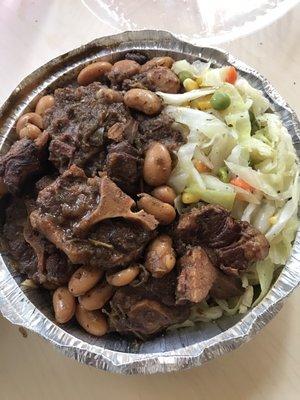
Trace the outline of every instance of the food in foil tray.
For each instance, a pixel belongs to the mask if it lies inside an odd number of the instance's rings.
[[[0,191],[7,198],[2,237],[6,251],[14,261],[26,284],[50,292],[53,300],[53,315],[58,324],[77,323],[90,334],[100,336],[114,332],[144,340],[167,329],[177,329],[203,321],[213,321],[225,315],[243,313],[260,302],[268,291],[279,269],[289,257],[297,226],[297,210],[299,198],[298,162],[291,138],[277,115],[271,109],[268,99],[239,75],[233,66],[216,67],[208,62],[197,61],[191,64],[184,59],[175,62],[168,54],[150,59],[146,54],[132,51],[113,64],[100,60],[85,66],[78,74],[77,80],[40,98],[34,110],[21,116],[15,126],[18,139],[0,159]]]

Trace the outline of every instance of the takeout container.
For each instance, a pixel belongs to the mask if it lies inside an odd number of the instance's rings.
[[[145,374],[174,371],[200,365],[209,360],[235,349],[250,339],[275,316],[280,309],[286,297],[296,288],[300,281],[300,236],[298,231],[291,256],[276,282],[264,300],[247,314],[223,318],[213,323],[201,323],[194,327],[168,332],[144,343],[131,339],[122,338],[114,334],[101,338],[95,338],[84,332],[75,324],[70,323],[59,327],[54,320],[49,294],[44,291],[26,287],[20,285],[23,279],[13,268],[13,264],[5,254],[0,254],[0,310],[5,317],[13,323],[34,331],[52,343],[68,356],[88,365],[101,369],[124,374]],[[179,40],[170,34],[162,31],[145,31],[127,32],[94,40],[90,43],[56,58],[38,69],[23,80],[12,93],[0,110],[0,152],[5,153],[15,139],[14,126],[18,117],[32,106],[40,96],[61,86],[71,80],[85,64],[102,57],[114,61],[118,59],[129,50],[142,50],[153,56],[169,54],[176,59],[187,58],[190,62],[198,59],[211,60],[214,66],[233,65],[239,70],[240,75],[246,77],[254,87],[261,89],[270,100],[274,111],[278,113],[293,139],[298,155],[300,151],[300,124],[295,114],[268,81],[257,72],[227,53],[217,49],[195,46]]]

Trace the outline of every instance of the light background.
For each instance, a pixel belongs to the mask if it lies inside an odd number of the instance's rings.
[[[29,332],[27,338],[23,338],[18,329],[0,317],[0,400],[90,400],[95,399],[124,400],[266,400],[300,400],[300,289],[287,302],[283,310],[256,338],[236,351],[196,369],[165,375],[125,377],[101,372],[66,358],[42,339]],[[84,7],[79,0],[44,0],[36,1],[0,0],[0,102],[2,103],[19,81],[33,70],[55,56],[100,36],[116,33],[110,28],[104,25]],[[270,26],[247,37],[223,44],[224,48],[265,75],[300,116],[299,90],[300,82],[300,53],[299,49],[300,29],[300,4],[284,17]]]

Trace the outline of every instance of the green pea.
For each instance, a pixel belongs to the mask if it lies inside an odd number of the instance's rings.
[[[210,101],[212,106],[215,110],[224,110],[230,106],[231,102],[230,96],[228,94],[216,91],[213,95]]]
[[[218,176],[222,182],[227,183],[229,182],[228,169],[225,167],[221,167],[218,171],[217,176],[218,174]]]
[[[189,78],[192,79],[193,77],[193,75],[188,71],[182,71],[180,72],[179,72],[178,76],[181,82],[183,83],[185,79]]]

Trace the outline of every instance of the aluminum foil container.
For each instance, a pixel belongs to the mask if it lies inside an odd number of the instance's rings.
[[[95,338],[84,332],[74,324],[58,326],[54,320],[49,294],[44,291],[21,286],[22,277],[14,270],[12,261],[4,254],[0,254],[0,309],[3,315],[14,324],[20,325],[37,333],[52,343],[68,356],[88,365],[104,370],[125,374],[145,374],[175,371],[201,365],[205,362],[233,350],[249,340],[274,317],[281,307],[287,296],[296,288],[300,281],[300,235],[298,231],[290,258],[276,282],[263,301],[244,316],[226,317],[214,323],[200,323],[194,327],[171,331],[144,343],[124,338],[113,334],[102,338]],[[133,49],[142,50],[153,56],[169,54],[176,59],[186,58],[191,61],[198,59],[209,60],[216,66],[233,65],[238,69],[241,76],[246,77],[253,86],[262,90],[271,102],[274,111],[278,113],[293,139],[298,153],[300,153],[300,124],[294,112],[264,77],[254,70],[227,53],[217,49],[195,46],[179,40],[167,32],[159,31],[132,31],[98,39],[90,43],[56,58],[35,71],[19,84],[0,110],[0,152],[5,153],[15,139],[14,125],[19,116],[30,109],[41,95],[54,90],[72,79],[84,65],[96,59],[103,58],[114,61],[121,57],[126,52]]]

